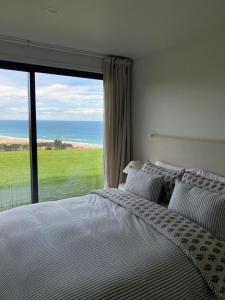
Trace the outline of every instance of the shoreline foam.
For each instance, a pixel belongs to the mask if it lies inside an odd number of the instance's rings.
[[[17,137],[0,135],[0,144],[24,144],[22,145],[28,144],[29,141],[28,138],[19,138]],[[101,144],[97,144],[83,143],[68,141],[62,140],[62,143],[65,143],[72,144],[74,148],[103,148],[103,145]],[[50,142],[54,142],[54,140],[44,139],[37,139],[37,143],[42,142],[46,143]]]

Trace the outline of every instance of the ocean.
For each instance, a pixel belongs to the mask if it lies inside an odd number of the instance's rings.
[[[37,138],[44,140],[53,140],[58,139],[67,142],[81,143],[88,144],[103,144],[103,122],[99,121],[59,121],[41,120],[37,122]],[[0,135],[13,137],[20,138],[28,138],[29,135],[28,130],[29,126],[28,121],[24,120],[0,120]]]

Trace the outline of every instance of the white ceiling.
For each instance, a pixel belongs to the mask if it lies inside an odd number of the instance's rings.
[[[218,30],[225,27],[225,0],[63,0],[0,0],[0,34],[1,34],[52,44],[105,54],[112,54],[132,57],[134,58],[145,55],[149,53],[169,47],[173,45],[201,35],[213,30]],[[46,11],[48,7],[52,7],[58,10],[54,15]]]

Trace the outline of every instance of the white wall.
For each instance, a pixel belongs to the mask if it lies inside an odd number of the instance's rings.
[[[78,70],[101,73],[102,71],[102,60],[101,58],[85,55],[64,52],[51,50],[42,48],[30,47],[11,42],[6,42],[0,41],[0,60],[7,60],[11,61],[27,63],[57,67],[73,69]]]
[[[154,55],[135,60],[134,64],[133,87],[133,148],[134,158],[139,159],[148,159],[150,150],[149,142],[151,133],[202,138],[225,139],[225,35],[219,34],[212,36],[184,45],[184,44],[159,53]]]

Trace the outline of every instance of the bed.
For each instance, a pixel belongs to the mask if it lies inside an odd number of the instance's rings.
[[[106,189],[93,192],[86,196],[30,205],[9,210],[0,214],[0,300],[12,300],[39,299],[43,300],[64,299],[155,299],[159,300],[190,299],[225,299],[224,275],[224,269],[213,270],[206,267],[205,259],[214,258],[212,264],[216,266],[225,263],[225,244],[202,227],[179,214],[160,205],[126,191],[115,189]],[[152,156],[159,145],[158,136],[155,142],[153,137]],[[192,150],[192,156],[196,158],[196,145]],[[223,167],[219,168],[215,170],[223,172]],[[193,164],[190,157],[188,165]],[[196,239],[198,235],[198,244],[196,248]],[[161,144],[166,143],[163,138]],[[168,151],[173,152],[173,147]],[[206,247],[207,242],[211,244]],[[211,153],[212,148],[208,147]]]

